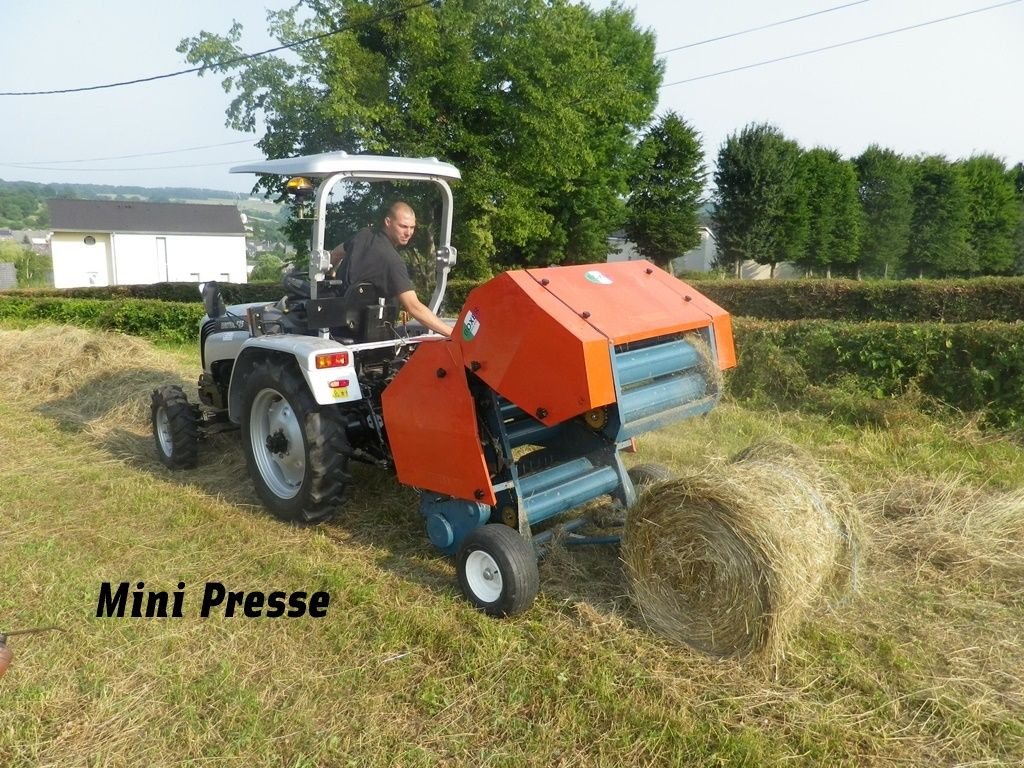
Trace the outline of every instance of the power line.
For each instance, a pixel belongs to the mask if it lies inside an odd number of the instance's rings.
[[[663,55],[739,36],[750,33],[767,29],[812,17],[832,12],[871,1],[869,0],[858,0],[852,2],[826,9],[790,18],[743,30],[679,46],[656,52],[655,55]]]
[[[47,160],[25,161],[14,163],[0,161],[0,165],[8,167],[29,167],[39,165],[50,165],[128,159],[163,155],[243,144],[252,144],[256,137],[243,140],[213,144],[194,146],[177,149],[125,155],[66,160]]]
[[[991,10],[1021,2],[1021,0],[1009,0],[1001,3],[937,19],[883,32],[852,40],[754,63],[716,72],[662,84],[659,88],[664,88],[711,78],[805,56],[859,43],[963,17]]]
[[[218,166],[257,162],[266,159],[262,158],[248,158],[237,160],[213,162],[209,163],[146,167],[112,168],[75,168],[22,165],[15,165],[0,163],[0,166],[14,167],[27,170],[39,170],[69,172],[115,172],[165,170],[169,170]]]
[[[367,26],[385,20],[399,16],[421,7],[432,4],[437,0],[421,0],[399,10],[381,14],[358,24],[341,26],[307,38],[254,53],[245,54],[208,65],[204,65],[159,75],[99,85],[73,88],[38,91],[0,92],[0,96],[31,96],[75,93],[114,88],[166,79],[219,67],[229,66],[266,55],[320,40],[358,27]]]

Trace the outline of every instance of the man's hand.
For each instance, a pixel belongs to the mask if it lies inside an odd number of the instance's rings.
[[[414,290],[409,290],[398,295],[398,300],[408,313],[416,320],[431,330],[449,337],[454,329],[435,315],[429,308],[420,301]]]

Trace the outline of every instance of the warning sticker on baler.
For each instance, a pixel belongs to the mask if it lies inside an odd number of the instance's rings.
[[[462,331],[462,336],[465,341],[469,341],[473,339],[478,332],[480,327],[480,322],[473,312],[469,311],[464,319]]]

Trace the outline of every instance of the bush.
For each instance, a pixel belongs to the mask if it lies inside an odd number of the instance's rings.
[[[50,322],[120,332],[156,340],[180,343],[193,342],[198,338],[199,323],[204,313],[202,304],[130,299],[105,300],[93,299],[35,298],[0,296],[0,319],[24,323]]]
[[[851,321],[934,322],[962,323],[988,320],[1010,322],[1024,320],[1024,278],[980,278],[969,280],[916,280],[894,281],[812,280],[694,280],[690,282],[693,287],[734,315],[772,320],[825,319]]]
[[[126,299],[141,299],[173,302],[202,303],[197,283],[155,283],[147,285],[132,285],[52,289],[16,290],[0,292],[0,298],[52,298],[105,300]],[[263,301],[275,301],[285,294],[280,281],[242,283],[220,283],[221,293],[226,303],[241,303]]]
[[[771,322],[741,320],[735,324],[738,366],[729,379],[730,392],[738,398],[759,401],[770,400],[784,406],[800,406],[808,401],[803,392],[812,387],[839,388],[849,393],[853,381],[864,394],[879,400],[917,393],[963,411],[982,413],[986,422],[997,427],[1024,427],[1024,330],[1024,323],[848,323],[825,321]]]

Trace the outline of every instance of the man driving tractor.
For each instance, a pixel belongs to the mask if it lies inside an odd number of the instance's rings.
[[[406,203],[399,200],[390,206],[380,229],[366,227],[344,243],[337,246],[331,251],[331,268],[324,277],[328,279],[340,279],[347,287],[369,282],[383,296],[396,299],[412,318],[431,330],[446,336],[451,335],[452,327],[436,316],[417,296],[406,266],[396,249],[407,246],[415,231],[416,225],[415,211]]]

